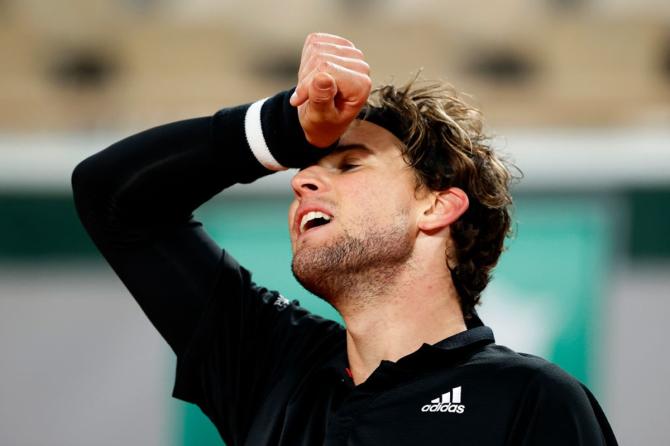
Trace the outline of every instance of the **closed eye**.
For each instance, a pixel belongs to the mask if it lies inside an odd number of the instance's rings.
[[[348,171],[360,166],[360,164],[355,162],[345,161],[340,164],[339,169],[342,171]]]

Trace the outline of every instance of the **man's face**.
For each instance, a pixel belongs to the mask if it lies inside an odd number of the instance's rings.
[[[289,209],[289,225],[293,255],[293,272],[297,279],[309,290],[330,301],[333,297],[361,286],[360,282],[385,280],[410,258],[418,230],[416,222],[419,204],[415,197],[415,183],[413,171],[403,160],[399,149],[400,141],[393,135],[381,127],[365,121],[355,121],[340,139],[339,149],[296,174],[292,181],[295,198]]]

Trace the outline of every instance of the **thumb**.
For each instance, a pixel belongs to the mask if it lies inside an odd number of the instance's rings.
[[[334,109],[334,99],[337,93],[337,86],[334,78],[329,74],[325,72],[317,72],[314,76],[309,86],[309,95],[310,109],[311,109],[317,112],[328,112]]]

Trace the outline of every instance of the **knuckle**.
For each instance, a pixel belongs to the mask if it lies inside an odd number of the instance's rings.
[[[366,74],[369,74],[370,70],[370,67],[368,63],[362,60],[358,60],[358,65],[362,72]]]
[[[322,59],[319,55],[315,54],[311,54],[313,55],[310,55],[306,62],[305,67],[305,73],[306,75],[313,72],[313,71],[319,67],[320,62]]]
[[[362,75],[364,76],[360,76],[360,83],[363,88],[367,90],[370,90],[372,86],[372,81],[370,77],[366,75]]]
[[[306,43],[311,43],[315,41],[318,37],[318,33],[315,33],[313,32],[309,34],[308,35],[306,38]]]
[[[326,48],[324,44],[321,42],[312,42],[309,47],[309,50],[312,54],[319,55],[324,53]]]

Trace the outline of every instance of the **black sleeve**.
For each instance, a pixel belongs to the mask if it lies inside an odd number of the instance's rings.
[[[327,335],[335,327],[280,298],[279,294],[256,286],[251,280],[250,274],[214,243],[193,216],[194,210],[225,188],[236,183],[247,183],[272,172],[259,163],[250,149],[244,123],[249,105],[221,110],[212,116],[177,122],[147,130],[118,142],[81,162],[74,170],[72,178],[75,205],[81,221],[97,247],[178,357],[178,373],[174,396],[199,404],[208,415],[226,417],[228,438],[248,423],[252,412],[255,367],[264,367],[266,372],[282,365],[276,359],[287,352],[276,345],[291,340],[286,330],[295,327],[295,333],[314,328]],[[296,109],[289,105],[289,90],[268,99],[262,105],[259,119],[265,142],[275,160],[285,167],[300,167],[312,163],[327,152],[307,144],[298,121]],[[201,373],[213,347],[220,350],[213,362],[206,363],[224,383],[204,382]],[[211,402],[212,386],[217,388],[217,398],[229,398],[224,402]],[[296,343],[294,351],[300,354],[313,346]],[[242,360],[255,353],[267,362]]]
[[[613,432],[599,404],[587,388],[558,367],[551,364],[539,370],[530,381],[523,394],[520,407],[516,415],[510,435],[506,444],[517,446],[562,446],[566,445],[577,446],[616,446],[617,442]]]
[[[123,140],[81,162],[74,170],[72,177],[75,205],[81,221],[96,245],[159,331],[176,353],[182,352],[191,335],[216,277],[221,251],[191,216],[195,209],[225,188],[233,184],[250,182],[272,172],[260,164],[249,149],[244,124],[248,105],[218,111],[214,116],[177,122],[150,129]],[[267,100],[262,108],[263,132],[275,158],[286,167],[296,167],[309,162],[321,153],[304,140],[295,110],[288,102],[291,92],[285,92]]]

